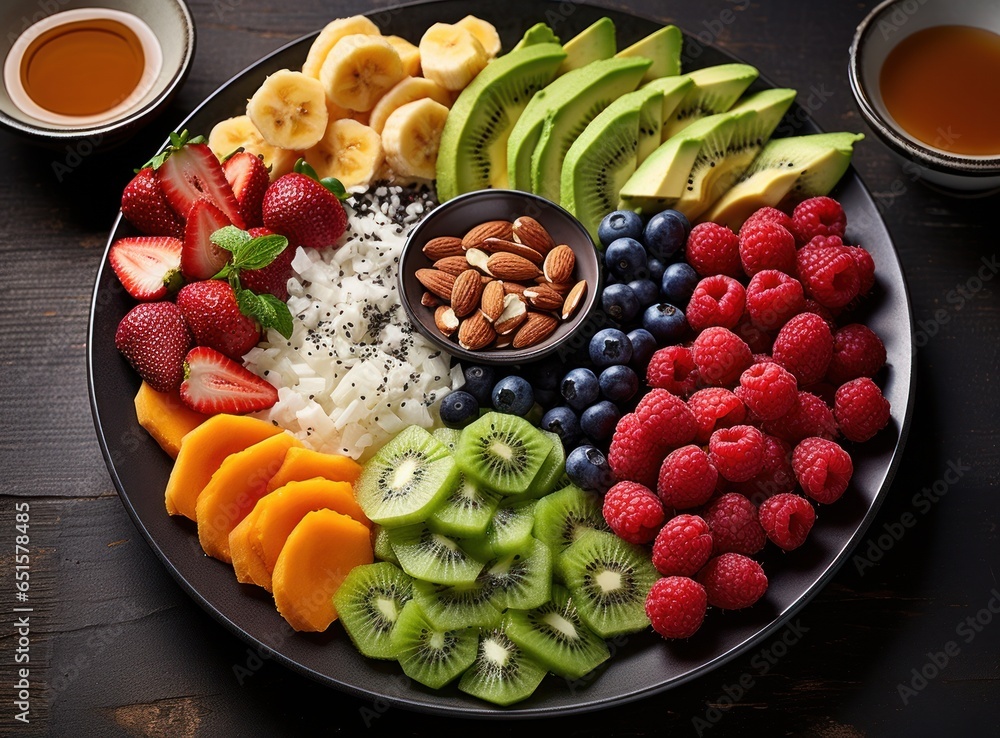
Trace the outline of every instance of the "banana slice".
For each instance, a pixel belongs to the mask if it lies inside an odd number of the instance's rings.
[[[406,76],[399,54],[388,40],[383,37],[357,35],[348,35],[338,41],[328,56],[321,70],[320,78],[329,100],[342,107],[359,111],[370,111],[381,96]]]
[[[430,98],[423,98],[402,105],[389,115],[382,132],[382,141],[387,161],[393,171],[403,176],[429,180],[434,178],[440,139],[449,111],[446,106]]]
[[[499,55],[502,48],[502,42],[495,26],[487,21],[472,15],[468,15],[457,22],[453,25],[464,28],[472,33],[482,45],[489,58],[494,58]]]
[[[406,39],[399,36],[392,35],[384,37],[393,45],[401,59],[405,73],[409,76],[415,77],[420,75],[420,57],[418,47]]]
[[[368,18],[361,15],[336,19],[325,26],[311,45],[301,71],[309,76],[319,79],[322,66],[330,51],[340,39],[347,35],[358,34],[377,36],[381,35],[379,28]]]
[[[366,187],[375,180],[384,160],[383,145],[380,135],[365,125],[348,117],[330,122],[325,134],[318,144],[305,152],[304,157],[321,178],[328,177],[335,177],[347,188]]]
[[[452,97],[451,93],[432,80],[422,77],[407,77],[382,96],[371,112],[368,124],[377,132],[382,133],[386,120],[393,111],[405,104],[423,98],[430,98],[450,108],[452,104]]]
[[[266,142],[285,149],[304,150],[316,144],[324,134],[328,121],[328,114],[323,86],[319,81],[300,72],[291,71],[286,69],[270,74],[248,103],[247,114]]]
[[[247,115],[241,115],[219,121],[211,130],[208,139],[208,145],[220,160],[240,148],[262,157],[264,163],[269,169],[271,181],[282,175],[292,171],[299,154],[295,151],[280,148],[267,143]]]
[[[488,63],[489,57],[481,44],[469,30],[451,24],[435,23],[427,29],[420,41],[419,48],[422,70],[425,77],[433,80],[448,90],[463,90]]]
[[[357,111],[341,107],[332,102],[327,97],[328,124],[333,121],[346,118],[355,120],[365,125],[369,125],[370,112],[366,111]]]

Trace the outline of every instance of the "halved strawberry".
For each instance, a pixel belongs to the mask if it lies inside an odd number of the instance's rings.
[[[190,281],[209,279],[219,272],[226,263],[230,253],[211,242],[211,236],[217,230],[231,224],[225,214],[209,201],[200,200],[195,202],[188,214],[185,230],[180,265],[184,278]]]
[[[189,219],[192,206],[199,201],[208,200],[224,213],[232,224],[240,228],[245,227],[236,198],[218,159],[207,144],[186,142],[180,146],[168,151],[165,159],[156,170],[164,193],[172,208],[185,219]]]
[[[180,395],[182,402],[195,411],[207,414],[217,414],[221,413],[240,414],[267,409],[277,403],[278,395],[276,388],[235,361],[208,347],[196,347],[187,354],[184,363],[184,379],[180,386]]]
[[[235,154],[224,162],[223,169],[226,178],[231,186],[246,228],[261,226],[263,222],[262,209],[264,194],[270,182],[268,169],[259,156],[243,150]]]
[[[156,170],[150,165],[139,170],[123,191],[121,209],[124,218],[139,231],[148,235],[182,237],[184,228],[184,219],[173,210],[163,191]]]
[[[180,288],[183,281],[180,270],[182,243],[179,239],[166,236],[122,237],[113,243],[109,251],[109,262],[116,275],[130,296],[141,301],[157,300]]]

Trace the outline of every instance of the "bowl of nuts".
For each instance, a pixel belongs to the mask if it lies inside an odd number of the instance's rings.
[[[538,195],[512,190],[487,189],[458,196],[437,207],[410,233],[400,259],[399,286],[405,311],[418,330],[447,353],[469,362],[507,365],[533,362],[560,350],[594,310],[600,289],[601,269],[599,256],[585,227],[565,209]]]

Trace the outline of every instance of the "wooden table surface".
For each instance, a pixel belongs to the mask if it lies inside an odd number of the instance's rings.
[[[523,723],[453,721],[359,700],[325,688],[270,661],[254,663],[251,677],[237,679],[233,666],[248,664],[248,646],[214,621],[181,591],[133,526],[110,481],[93,429],[86,382],[86,330],[92,286],[121,191],[131,172],[204,97],[257,58],[333,19],[373,8],[359,1],[295,0],[192,0],[199,42],[187,84],[163,116],[124,146],[86,151],[40,149],[0,132],[0,563],[0,734],[96,736],[354,735],[368,731],[420,736],[439,730],[473,730],[482,735],[512,735]],[[1000,611],[998,508],[997,394],[1000,299],[997,288],[999,197],[957,200],[937,193],[905,173],[859,119],[847,81],[847,51],[855,27],[873,2],[632,0],[600,4],[675,23],[759,67],[775,84],[797,88],[823,129],[869,132],[856,151],[855,165],[882,211],[906,271],[917,329],[917,390],[913,422],[900,473],[857,555],[798,616],[799,634],[789,646],[778,636],[702,678],[655,697],[594,713],[538,722],[531,727],[583,736],[789,734],[833,737],[993,733],[1000,727]],[[19,645],[14,574],[16,503],[30,503],[30,724],[17,723],[13,705]]]

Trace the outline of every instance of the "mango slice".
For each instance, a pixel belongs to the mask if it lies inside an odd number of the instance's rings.
[[[178,392],[159,392],[143,381],[134,399],[136,414],[139,423],[171,458],[176,459],[178,454],[183,436],[207,420],[209,416],[193,411],[182,403]]]
[[[269,482],[267,488],[268,494],[292,481],[302,481],[318,477],[332,481],[341,481],[353,484],[361,473],[361,466],[351,458],[344,456],[319,452],[303,447],[297,447],[289,450],[282,465]]]

